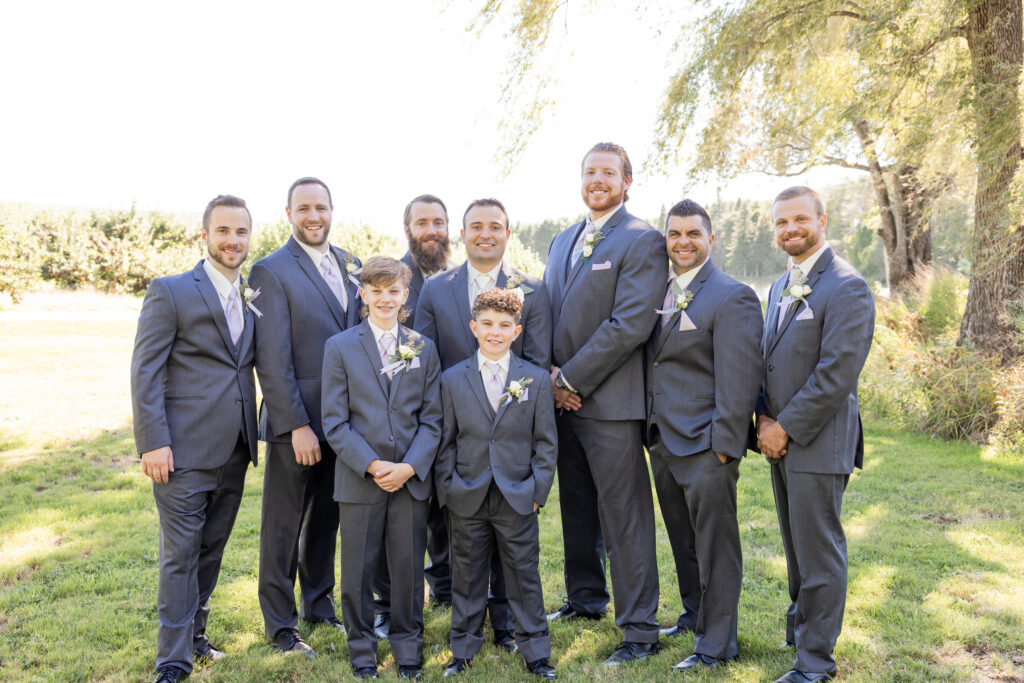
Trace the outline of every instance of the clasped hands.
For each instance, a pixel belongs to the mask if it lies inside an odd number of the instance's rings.
[[[582,406],[582,398],[577,394],[557,386],[556,381],[561,369],[557,366],[551,366],[550,377],[552,384],[555,409],[566,409],[574,411],[578,411]]]
[[[783,427],[775,420],[764,415],[759,415],[757,421],[757,447],[767,457],[774,460],[780,459],[787,454],[789,437]]]
[[[410,464],[404,463],[398,463],[374,459],[367,468],[366,472],[374,477],[374,482],[383,490],[390,493],[400,490],[404,486],[405,482],[416,473]]]

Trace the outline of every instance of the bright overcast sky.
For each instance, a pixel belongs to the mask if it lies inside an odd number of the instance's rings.
[[[0,58],[4,98],[0,113],[0,200],[94,207],[126,207],[134,201],[143,209],[196,213],[217,193],[233,193],[247,199],[258,221],[282,218],[287,187],[297,176],[317,175],[333,188],[336,222],[365,222],[382,231],[398,232],[405,202],[427,191],[443,198],[455,216],[474,197],[495,196],[507,203],[513,222],[580,214],[579,167],[581,155],[595,142],[610,139],[627,147],[637,172],[648,153],[659,99],[672,70],[667,60],[674,32],[657,35],[633,3],[618,9],[611,3],[559,25],[552,40],[561,46],[555,107],[511,175],[502,179],[493,161],[501,139],[499,101],[509,44],[500,25],[480,34],[465,31],[475,6],[467,0],[418,0],[354,3],[325,0],[286,3],[186,1],[172,3],[39,1],[6,3],[0,13]],[[635,177],[630,210],[648,218],[682,197],[683,170],[668,178]],[[724,186],[726,194],[765,198],[794,181],[751,176]],[[693,190],[693,199],[710,203],[713,186]]]

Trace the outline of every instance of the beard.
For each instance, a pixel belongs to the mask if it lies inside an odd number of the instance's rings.
[[[414,262],[424,275],[428,276],[445,269],[448,265],[450,254],[450,241],[447,235],[439,242],[425,245],[410,236],[408,240],[408,248]]]

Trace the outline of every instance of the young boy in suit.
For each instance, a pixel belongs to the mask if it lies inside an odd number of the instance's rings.
[[[341,606],[348,633],[349,655],[356,678],[378,678],[372,588],[382,548],[386,554],[392,581],[390,643],[402,678],[421,678],[423,638],[423,558],[425,554],[427,501],[432,488],[432,467],[441,435],[442,419],[439,385],[440,363],[432,341],[401,325],[411,274],[407,266],[392,258],[375,256],[365,261],[360,276],[364,320],[358,325],[330,338],[325,345],[322,387],[323,428],[328,442],[337,454],[334,496],[339,505],[341,530],[345,533],[341,554]]]
[[[505,577],[506,589],[516,626],[515,643],[532,674],[551,679],[557,674],[550,663],[550,641],[538,568],[539,550],[537,511],[546,501],[554,477],[557,437],[549,372],[510,354],[510,346],[520,333],[521,299],[512,291],[495,288],[475,298],[470,326],[479,346],[477,353],[445,371],[440,382],[445,424],[435,469],[439,501],[449,509],[453,598],[450,641],[453,655],[444,672],[446,678],[465,672],[483,643],[483,622],[487,602],[489,558],[496,543]]]

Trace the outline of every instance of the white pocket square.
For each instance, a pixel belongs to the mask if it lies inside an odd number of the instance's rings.
[[[592,270],[606,270],[611,268],[611,261],[606,261],[602,263],[596,263],[592,264]]]
[[[697,329],[691,318],[687,315],[685,311],[681,310],[680,313],[680,321],[678,329],[680,331],[684,331],[693,330]]]
[[[410,363],[410,369],[420,368],[420,359],[418,356],[414,356],[416,357],[413,357]]]
[[[795,320],[810,320],[814,319],[814,315],[812,309],[808,306],[805,305],[805,308],[796,316]]]

